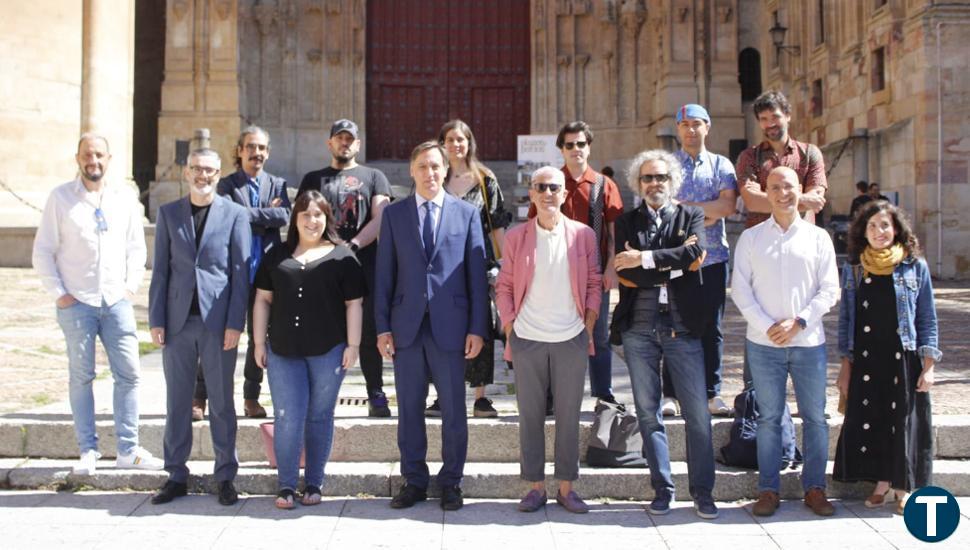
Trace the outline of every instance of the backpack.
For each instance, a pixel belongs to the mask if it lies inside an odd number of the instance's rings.
[[[735,416],[732,425],[728,444],[722,447],[720,461],[726,465],[750,469],[758,469],[756,436],[758,412],[754,388],[747,388],[736,397],[734,402]],[[781,424],[782,458],[782,470],[789,468],[796,468],[802,461],[802,456],[796,445],[794,424],[787,404],[786,404]]]
[[[594,418],[589,439],[586,460],[586,465],[594,467],[627,468],[647,467],[647,463],[642,453],[643,442],[635,415],[627,411],[625,405],[598,401],[594,413]]]

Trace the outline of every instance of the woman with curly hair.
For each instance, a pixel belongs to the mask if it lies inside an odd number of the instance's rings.
[[[932,430],[929,392],[934,382],[934,367],[943,355],[938,348],[937,318],[928,266],[920,254],[918,241],[903,213],[889,202],[879,200],[864,205],[849,230],[849,260],[842,269],[841,283],[842,293],[839,322],[839,347],[842,365],[837,385],[845,404],[845,415],[836,453],[833,477],[841,481],[876,481],[875,491],[864,501],[867,507],[876,508],[896,499],[896,512],[901,514],[909,492],[929,484],[932,472]]]

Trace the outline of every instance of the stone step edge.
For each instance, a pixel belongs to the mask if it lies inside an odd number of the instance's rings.
[[[0,417],[0,457],[74,458],[77,454],[72,421]],[[344,418],[336,421],[331,461],[393,461],[399,457],[396,441],[397,419]],[[469,460],[487,462],[516,462],[518,458],[518,422],[501,419],[477,419],[469,421]],[[940,416],[935,419],[935,458],[970,458],[970,416]],[[248,419],[240,421],[237,439],[237,451],[241,460],[250,461],[266,459],[258,425],[269,421]],[[193,460],[210,460],[214,457],[208,423],[203,421],[193,424]],[[141,444],[157,456],[161,453],[164,419],[151,419],[141,424]],[[684,456],[684,421],[678,417],[666,422],[673,460],[682,460]],[[114,426],[112,420],[97,421],[101,452],[109,459],[115,454]],[[728,441],[731,419],[717,419],[712,423],[715,452]],[[429,452],[436,453],[440,442],[441,421],[437,419],[428,419]],[[840,417],[830,420],[830,458],[833,458],[841,421]],[[551,460],[554,424],[551,420],[546,423],[547,459]],[[580,448],[585,449],[590,433],[591,421],[581,421]],[[796,430],[800,432],[801,423],[796,420]],[[505,443],[496,446],[497,440]]]
[[[112,461],[101,461],[95,475],[75,475],[70,472],[73,461],[0,459],[0,489],[30,489],[136,491],[154,492],[167,478],[167,472],[115,469]],[[331,463],[327,465],[327,477],[322,492],[327,496],[390,497],[403,483],[397,462],[372,463]],[[602,469],[582,467],[575,488],[587,499],[649,500],[653,495],[647,469]],[[518,465],[503,463],[467,463],[462,487],[466,497],[473,498],[520,498],[528,489],[529,483],[520,479]],[[758,472],[717,465],[714,496],[719,502],[757,498]],[[970,496],[970,461],[934,460],[934,485],[945,488],[956,496]],[[271,495],[277,492],[276,470],[255,464],[243,463],[234,482],[240,492],[255,495]],[[828,475],[828,495],[833,498],[863,499],[871,492],[872,483],[838,483]],[[803,498],[798,470],[786,470],[781,473],[781,497],[787,499]],[[687,465],[683,462],[672,462],[671,469],[681,500],[687,499]],[[213,493],[215,485],[212,475],[195,473],[189,479],[190,492]],[[190,471],[201,472],[212,470],[212,462],[189,462]],[[553,465],[546,465],[547,489],[554,492],[557,483],[552,479]],[[438,494],[433,475],[428,489],[432,497]],[[428,463],[432,473],[441,466],[437,463]],[[832,462],[828,462],[826,472],[832,472]]]

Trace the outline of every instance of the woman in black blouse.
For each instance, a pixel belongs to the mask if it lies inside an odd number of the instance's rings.
[[[274,410],[274,449],[278,465],[279,491],[275,506],[282,509],[293,509],[299,475],[299,461],[304,442],[306,447],[304,506],[320,503],[325,464],[331,448],[335,405],[345,371],[357,361],[361,336],[362,298],[365,292],[363,272],[353,252],[342,244],[334,244],[332,208],[318,191],[309,191],[300,195],[293,206],[286,243],[273,249],[262,262],[255,280],[257,289],[253,315],[256,364],[267,369]]]

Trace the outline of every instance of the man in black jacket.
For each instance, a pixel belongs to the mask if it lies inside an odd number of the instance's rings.
[[[703,262],[705,241],[703,209],[671,202],[683,180],[681,165],[674,156],[664,150],[650,150],[635,156],[629,171],[629,187],[644,199],[638,208],[621,216],[615,224],[616,254],[614,264],[620,279],[620,300],[614,312],[611,329],[613,343],[622,343],[631,381],[638,419],[655,495],[648,509],[652,515],[668,514],[674,495],[667,438],[660,409],[661,395],[660,358],[664,357],[686,422],[689,488],[696,514],[703,519],[714,519],[719,515],[712,496],[714,481],[714,463],[701,338],[711,308],[704,307],[700,266]]]

